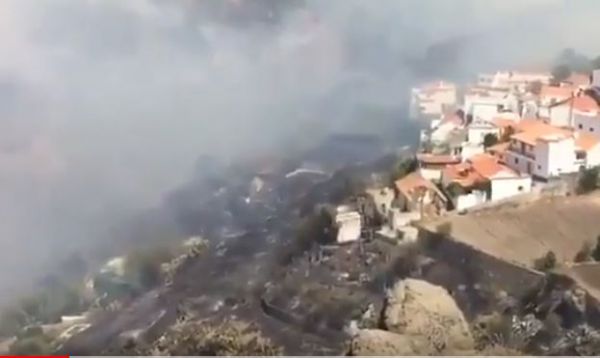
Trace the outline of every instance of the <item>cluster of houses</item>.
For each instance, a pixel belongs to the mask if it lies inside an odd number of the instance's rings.
[[[504,201],[543,188],[550,183],[560,181],[585,169],[600,165],[600,108],[595,95],[600,89],[600,69],[589,75],[576,73],[561,81],[556,81],[550,73],[537,73],[506,71],[479,75],[475,83],[462,87],[446,81],[436,82],[411,90],[410,118],[421,123],[420,147],[416,156],[416,170],[395,181],[393,188],[373,189],[367,193],[377,210],[391,230],[397,232],[408,226],[410,221],[418,219],[425,215],[443,215],[448,209],[460,212],[493,202]],[[360,236],[360,215],[344,213],[339,214],[340,241],[352,241]],[[341,227],[350,222],[353,228],[351,236]]]
[[[416,120],[423,122],[425,128],[421,134],[421,145],[418,155],[418,175],[436,184],[448,194],[454,209],[464,210],[486,202],[500,200],[531,191],[533,187],[600,164],[600,108],[596,99],[592,97],[595,85],[600,83],[600,71],[596,71],[591,75],[575,73],[563,81],[555,81],[550,73],[532,73],[506,71],[479,75],[476,83],[461,90],[456,86],[446,82],[430,84],[412,91],[411,104],[411,116]]]

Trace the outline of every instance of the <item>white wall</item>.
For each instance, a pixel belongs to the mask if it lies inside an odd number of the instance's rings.
[[[338,229],[337,238],[337,242],[341,243],[346,242],[354,241],[360,239],[361,229],[361,222],[360,215],[356,212],[350,212],[346,213],[338,213],[335,219]]]
[[[536,159],[534,172],[535,174],[544,178],[554,177],[562,174],[575,172],[579,169],[575,163],[575,146],[573,137],[558,141],[538,141],[535,150]]]
[[[473,191],[472,193],[458,196],[455,201],[455,209],[458,211],[464,210],[469,208],[487,202],[486,191]]]
[[[431,134],[431,140],[435,142],[445,142],[450,134],[456,127],[457,126],[453,123],[449,122],[446,122],[441,124],[434,129]]]
[[[440,169],[419,168],[419,172],[422,177],[430,181],[439,182],[441,179],[442,174],[442,170]]]
[[[485,121],[490,121],[498,116],[499,111],[498,110],[498,103],[474,103],[471,105],[471,109],[468,113],[472,115],[473,119],[481,119]]]
[[[566,105],[562,105],[558,106],[552,107],[549,110],[550,124],[556,126],[567,126],[571,125],[571,110],[570,106]]]
[[[487,134],[495,134],[497,137],[499,134],[499,128],[495,127],[483,125],[479,125],[476,123],[468,128],[467,135],[467,141],[471,144],[477,145],[483,143],[484,139]]]
[[[592,86],[596,87],[600,87],[600,69],[598,69],[593,71]]]
[[[510,150],[508,150],[505,155],[506,159],[505,164],[509,167],[521,173],[534,174],[539,175],[535,171],[535,161],[532,159],[516,153]],[[530,165],[531,169],[531,173],[528,171],[528,167],[527,163],[531,163]]]
[[[592,115],[574,111],[573,115],[574,121],[574,129],[579,132],[583,132],[588,133],[600,138],[600,115]]]
[[[467,142],[463,143],[463,144],[461,148],[461,158],[463,162],[472,157],[476,155],[484,153],[485,151],[483,144],[474,144]]]
[[[531,191],[531,176],[522,176],[517,178],[497,178],[491,180],[491,201],[499,200],[513,196]]]
[[[600,144],[595,146],[587,152],[586,165],[587,169],[588,168],[600,165]]]

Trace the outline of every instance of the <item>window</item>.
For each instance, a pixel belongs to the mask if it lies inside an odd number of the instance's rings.
[[[523,189],[523,187],[522,186],[518,186],[518,190],[520,193]]]
[[[594,128],[590,127],[589,131],[590,129],[590,132],[594,132]]]
[[[582,129],[583,127],[582,123],[581,125],[580,123],[578,126],[579,129]]]
[[[541,165],[537,165],[537,169],[540,170],[541,170]]]
[[[515,165],[516,164],[520,163],[519,162],[518,158],[514,158]]]

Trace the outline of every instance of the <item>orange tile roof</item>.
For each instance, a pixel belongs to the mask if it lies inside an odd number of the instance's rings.
[[[417,189],[427,189],[431,190],[435,192],[442,197],[444,197],[440,190],[431,182],[423,177],[422,175],[417,172],[413,172],[394,182],[396,189],[410,199]]]
[[[491,146],[486,149],[489,153],[494,153],[501,154],[505,153],[510,145],[510,142],[503,142],[495,145]]]
[[[531,145],[535,145],[537,140],[540,139],[555,137],[566,137],[572,133],[568,130],[556,127],[537,120],[523,120],[518,123],[516,130],[519,132],[511,136],[511,138]]]
[[[600,108],[597,102],[591,97],[587,95],[582,95],[574,98],[572,100],[573,109],[583,112],[599,112]]]
[[[465,187],[470,187],[482,182],[492,179],[499,174],[504,173],[510,176],[519,176],[515,171],[508,167],[499,163],[497,158],[489,154],[480,154],[471,158],[466,162],[446,167],[443,173],[444,177],[448,178],[453,182]]]

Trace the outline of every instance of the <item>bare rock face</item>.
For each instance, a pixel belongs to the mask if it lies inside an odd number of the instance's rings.
[[[404,335],[425,337],[433,349],[439,352],[449,352],[468,351],[474,349],[474,341],[462,312],[448,292],[442,287],[431,284],[425,281],[413,279],[405,279],[397,283],[387,294],[387,306],[384,312],[384,322],[388,330]]]
[[[423,337],[416,337],[399,334],[383,330],[375,329],[363,329],[358,331],[351,342],[350,353],[356,356],[389,356],[418,355],[426,355],[436,353],[431,348],[429,342]]]

